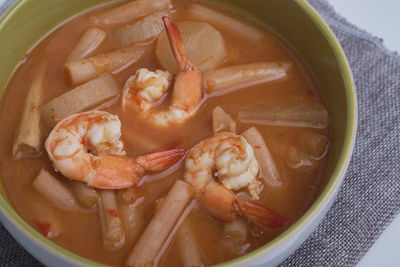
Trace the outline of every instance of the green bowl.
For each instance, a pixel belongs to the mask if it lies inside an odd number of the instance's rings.
[[[266,25],[282,39],[301,59],[313,77],[328,108],[331,118],[330,136],[331,140],[326,173],[317,199],[301,218],[283,233],[267,244],[246,255],[222,264],[220,266],[255,266],[276,265],[290,255],[311,233],[320,222],[332,204],[343,179],[350,160],[355,140],[357,117],[357,106],[355,90],[349,65],[341,47],[331,30],[313,8],[304,0],[212,0],[217,3],[239,12],[258,23]],[[107,2],[107,0],[18,0],[0,17],[0,63],[0,91],[2,95],[10,77],[27,52],[50,31],[72,16],[92,6]],[[37,232],[18,215],[10,204],[2,184],[0,190],[0,220],[17,241],[39,260],[48,266],[104,266],[76,255],[56,245]]]

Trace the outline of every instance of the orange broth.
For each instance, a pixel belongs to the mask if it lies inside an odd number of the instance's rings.
[[[116,251],[106,251],[102,245],[102,237],[97,213],[85,214],[61,211],[42,200],[32,187],[32,183],[42,166],[68,187],[70,181],[54,170],[43,146],[40,157],[14,160],[11,153],[14,136],[20,122],[22,107],[36,68],[43,62],[47,65],[45,74],[43,104],[73,88],[64,73],[64,64],[69,54],[85,30],[92,25],[88,18],[90,14],[101,12],[106,6],[101,6],[80,14],[52,32],[27,54],[25,59],[12,76],[2,97],[0,120],[0,129],[2,133],[0,140],[1,177],[12,205],[23,219],[39,231],[32,205],[45,205],[53,209],[56,215],[62,218],[62,234],[52,240],[63,248],[86,258],[109,265],[122,265],[133,248],[135,243],[128,244]],[[211,122],[213,107],[220,106],[236,119],[240,110],[257,107],[265,107],[281,104],[299,103],[312,100],[322,102],[309,75],[293,53],[275,36],[266,30],[263,39],[258,42],[252,42],[235,35],[235,31],[227,31],[211,24],[221,33],[225,40],[228,55],[222,67],[238,64],[262,61],[287,61],[293,63],[286,79],[275,82],[248,87],[225,95],[206,99],[194,117],[182,125],[164,129],[157,128],[143,122],[131,114],[123,113],[120,102],[106,110],[120,117],[122,124],[122,136],[127,154],[133,157],[150,151],[141,141],[135,140],[133,133],[141,134],[156,144],[161,145],[173,140],[183,139],[186,148],[190,148],[202,140],[213,135]],[[275,188],[265,185],[259,202],[283,215],[289,222],[283,227],[274,229],[262,228],[250,223],[247,241],[239,245],[226,240],[222,235],[223,222],[212,217],[199,206],[189,216],[202,251],[205,265],[221,263],[249,252],[269,242],[288,228],[310,207],[316,196],[325,167],[326,157],[324,157],[312,168],[298,170],[289,168],[282,150],[283,145],[301,146],[299,136],[307,131],[321,133],[327,135],[327,130],[293,127],[283,127],[259,125],[251,125],[238,122],[237,132],[240,133],[252,126],[256,126],[263,136],[279,169],[283,183],[281,187]],[[176,179],[183,179],[184,167],[180,166],[179,170],[160,181],[145,183],[139,187],[144,188],[145,198],[155,199],[165,195]],[[154,53],[156,39],[149,44],[151,48],[143,59],[114,76],[121,88],[128,77],[134,74],[137,68],[162,69]],[[160,261],[160,266],[181,266],[178,247],[173,241]],[[185,11],[190,1],[174,1],[174,22],[190,20]],[[104,52],[118,48],[118,44],[111,38],[107,38],[105,42],[95,53]],[[154,202],[141,209],[144,220],[149,221],[154,213]],[[43,142],[51,129],[42,125],[42,138]],[[103,28],[110,37],[113,27],[104,26]],[[220,12],[229,14],[231,12],[210,6]]]

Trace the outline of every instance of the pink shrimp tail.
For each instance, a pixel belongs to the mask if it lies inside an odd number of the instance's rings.
[[[167,33],[169,41],[171,47],[177,62],[180,70],[184,70],[188,68],[191,68],[192,66],[191,62],[187,59],[183,40],[179,30],[177,26],[173,23],[172,22],[169,17],[163,16],[165,17],[162,17]]]
[[[195,110],[201,100],[203,92],[203,81],[201,71],[194,65],[190,62],[186,55],[184,44],[182,37],[177,26],[171,22],[171,20],[167,17],[163,17],[163,21],[166,29],[169,41],[171,47],[180,70],[180,73],[176,76],[172,98],[172,102],[174,106],[187,111]]]
[[[87,182],[88,185],[96,188],[107,189],[120,189],[135,186],[143,176],[145,171],[162,171],[172,166],[184,157],[189,152],[185,149],[175,148],[181,146],[182,142],[180,140],[166,144],[155,151],[146,155],[142,155],[135,159],[133,158],[117,156],[105,156],[97,158],[94,163],[94,171],[95,175]]]
[[[255,202],[238,198],[237,200],[238,208],[241,213],[245,215],[256,224],[272,228],[281,227],[287,223],[287,219],[280,215],[276,212],[261,205]]]
[[[158,151],[150,153],[146,155],[139,156],[135,161],[147,171],[161,171],[166,169],[172,166],[180,160],[189,152],[185,149],[170,149],[168,150]]]

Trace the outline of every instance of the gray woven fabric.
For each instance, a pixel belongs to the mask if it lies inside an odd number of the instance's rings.
[[[355,151],[343,185],[333,206],[317,229],[296,252],[285,261],[281,266],[354,266],[372,245],[386,227],[400,211],[400,78],[400,57],[395,53],[388,51],[382,44],[380,40],[350,24],[337,14],[325,0],[308,0],[315,7],[334,31],[343,47],[351,65],[357,89],[359,109],[359,121]],[[0,266],[39,266],[40,264],[15,242],[2,226],[0,226]]]
[[[0,10],[0,14],[4,14],[2,13],[12,4],[13,0],[8,0],[4,1],[4,4],[3,2],[3,1],[0,0]],[[1,5],[2,2],[3,4]]]
[[[336,13],[326,1],[316,0],[308,0],[316,8],[337,36],[348,58],[353,73],[356,86],[359,108],[359,115],[357,136],[355,150],[343,185],[333,206],[317,229],[295,253],[284,262],[281,266],[354,266],[374,243],[381,233],[400,211],[400,155],[399,151],[400,141],[400,58],[398,54],[389,51],[383,46],[382,41],[361,30],[350,24]]]

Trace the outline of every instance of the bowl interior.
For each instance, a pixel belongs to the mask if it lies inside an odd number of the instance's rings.
[[[348,163],[354,141],[356,114],[356,102],[353,82],[347,62],[339,45],[329,29],[305,0],[284,1],[280,0],[212,0],[216,3],[238,11],[253,20],[266,26],[283,40],[295,53],[307,67],[319,89],[319,93],[323,98],[328,108],[331,119],[330,135],[331,141],[328,156],[329,160],[323,180],[323,185],[315,202],[300,220],[273,241],[245,256],[233,261],[237,262],[267,249],[294,231],[299,231],[308,218],[339,184],[342,175]],[[14,70],[24,58],[26,53],[52,29],[70,17],[85,9],[95,5],[107,2],[107,0],[82,0],[78,1],[62,0],[17,0],[15,4],[7,11],[0,20],[0,38],[1,42],[0,63],[0,96],[4,93],[6,85]],[[89,261],[66,251],[44,238],[21,219],[9,204],[7,195],[2,184],[0,184],[0,206],[20,228],[54,252],[69,256],[82,263],[91,263]]]

